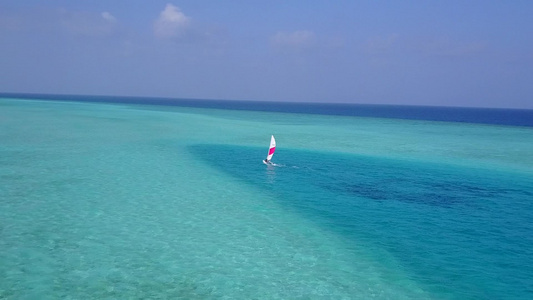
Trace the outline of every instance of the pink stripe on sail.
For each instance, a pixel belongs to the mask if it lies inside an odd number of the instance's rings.
[[[267,155],[272,155],[275,151],[275,147],[273,147],[269,149],[269,154]]]

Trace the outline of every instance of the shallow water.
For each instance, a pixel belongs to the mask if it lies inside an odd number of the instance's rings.
[[[523,298],[532,293],[533,255],[531,249],[533,182],[532,128],[436,122],[190,108],[58,102],[24,101],[0,99],[0,254],[0,298],[78,298],[303,299],[432,298],[438,299]],[[274,167],[262,165],[270,135],[275,133],[278,143]]]

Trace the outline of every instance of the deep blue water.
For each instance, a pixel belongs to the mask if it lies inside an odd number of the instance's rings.
[[[107,103],[144,104],[154,105],[228,109],[237,110],[263,111],[297,113],[352,116],[422,120],[452,122],[458,122],[533,127],[533,110],[482,108],[470,108],[423,106],[376,105],[358,104],[320,103],[273,102],[253,101],[210,100],[134,97],[96,96],[66,95],[28,94],[14,94],[0,93],[0,97],[6,97],[60,101],[73,101]]]
[[[414,280],[421,282],[436,295],[462,299],[520,299],[533,292],[533,207],[533,179],[509,173],[484,171],[446,165],[410,162],[357,155],[287,149],[280,149],[277,154],[277,167],[266,167],[256,161],[265,153],[263,148],[245,147],[234,145],[197,145],[189,147],[192,152],[227,173],[275,195],[281,204],[358,243],[378,251],[384,249],[393,254],[410,273]],[[237,161],[226,157],[240,157]]]

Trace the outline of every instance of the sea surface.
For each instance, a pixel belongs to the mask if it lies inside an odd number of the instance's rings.
[[[217,101],[84,96],[4,95],[0,95],[0,299],[421,299],[532,299],[533,293],[533,111],[488,109]],[[263,165],[272,133],[278,142],[272,166]]]

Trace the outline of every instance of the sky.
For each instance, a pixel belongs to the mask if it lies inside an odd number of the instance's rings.
[[[533,109],[533,0],[496,1],[488,0],[450,1],[373,1],[339,0],[335,1],[239,0],[226,1],[176,0],[167,1],[103,0],[81,1],[61,0],[2,0],[0,4],[0,92],[214,99],[305,102],[324,102],[518,108]]]

